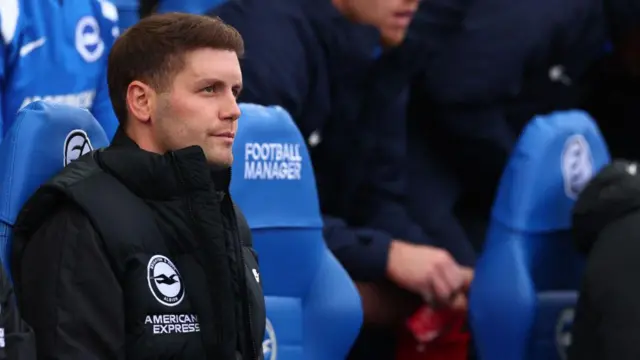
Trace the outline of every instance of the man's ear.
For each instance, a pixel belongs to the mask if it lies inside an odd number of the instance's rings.
[[[133,121],[137,121],[146,122],[150,121],[152,113],[153,105],[155,101],[156,93],[151,87],[144,83],[136,80],[130,83],[127,89],[126,100],[129,112]]]

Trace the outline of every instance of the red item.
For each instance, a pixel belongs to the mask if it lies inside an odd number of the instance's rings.
[[[467,360],[468,353],[469,333],[465,328],[466,318],[466,313],[445,309],[434,309],[427,306],[423,306],[407,320],[406,327],[400,330],[398,348],[395,360]]]

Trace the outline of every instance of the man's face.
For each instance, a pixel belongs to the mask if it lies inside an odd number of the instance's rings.
[[[169,92],[159,94],[153,117],[155,121],[154,131],[157,141],[167,150],[176,150],[195,145],[201,146],[209,163],[221,167],[230,167],[233,161],[232,147],[237,128],[237,121],[241,113],[236,100],[242,86],[242,76],[239,61],[236,53],[232,51],[209,49],[199,49],[186,54],[184,58],[184,69],[176,75]]]
[[[414,16],[419,4],[420,0],[346,0],[350,2],[349,7],[359,22],[375,26],[380,31],[384,45],[392,46],[399,45],[404,39],[406,35],[407,29]]]

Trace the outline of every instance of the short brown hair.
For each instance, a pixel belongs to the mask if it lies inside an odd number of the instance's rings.
[[[111,50],[108,60],[107,78],[110,98],[116,115],[121,125],[125,125],[128,114],[126,100],[126,95],[129,84],[135,79],[143,82],[160,92],[167,90],[174,78],[184,67],[184,54],[197,49],[206,48],[234,51],[241,57],[244,51],[244,44],[241,36],[236,29],[216,17],[212,17],[181,13],[166,13],[168,14],[153,15],[143,19],[123,33],[115,42]]]

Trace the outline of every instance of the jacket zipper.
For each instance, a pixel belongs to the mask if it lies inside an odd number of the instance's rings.
[[[232,229],[237,242],[238,238],[240,238],[241,247],[239,253],[240,264],[242,265],[241,274],[242,274],[241,279],[235,279],[240,281],[240,284],[244,284],[244,286],[241,285],[245,296],[244,302],[247,308],[249,317],[248,321],[250,326],[248,332],[251,336],[250,337],[252,344],[252,359],[259,360],[257,355],[256,348],[252,333],[252,319],[251,321],[252,311],[250,301],[248,301],[248,295],[244,265],[246,266],[242,251],[243,241],[238,235],[237,221],[235,215],[235,209],[233,208],[233,204],[231,201],[231,210],[230,214]],[[175,165],[177,160],[174,152],[170,152],[170,156],[172,160],[172,165],[177,173],[181,174]],[[189,215],[192,220],[195,218],[192,207],[191,201],[187,201]],[[237,257],[238,255],[238,246],[233,246]],[[230,174],[231,176],[231,169],[229,169]],[[180,181],[184,180],[180,177]]]
[[[248,323],[249,327],[247,332],[248,332],[249,337],[251,345],[252,357],[253,359],[257,360],[259,359],[256,347],[255,339],[253,337],[253,320],[252,322],[253,314],[252,301],[249,301],[248,296],[249,298],[248,288],[246,284],[246,278],[242,280],[244,284],[243,288],[244,292],[246,309],[248,316]],[[240,238],[241,247],[239,252],[242,267],[242,271],[244,274],[246,265],[243,252],[244,243]]]
[[[252,359],[259,360],[255,339],[253,337],[253,313],[252,302],[248,300],[249,296],[248,287],[246,283],[246,276],[243,276],[241,289],[243,293],[245,309],[248,317],[248,331],[245,329],[245,336],[248,335],[251,343]],[[230,198],[230,194],[226,194],[227,199],[225,200],[229,203],[230,211],[230,216],[232,221],[233,231],[236,238],[236,243],[240,243],[240,247],[236,247],[236,253],[239,258],[242,269],[242,274],[244,274],[246,265],[243,250],[245,244],[243,240],[239,235],[239,230],[237,224],[237,219],[235,215],[235,210],[234,205]],[[229,170],[231,176],[231,167]]]
[[[225,195],[226,199],[229,203],[227,208],[230,208],[229,214],[232,228],[236,243],[240,243],[240,247],[234,244],[234,248],[237,258],[239,258],[241,279],[237,279],[241,285],[241,290],[243,297],[243,302],[248,319],[248,329],[245,329],[245,336],[249,335],[252,353],[251,358],[255,360],[259,360],[255,340],[253,337],[253,323],[252,319],[253,315],[253,311],[249,296],[247,285],[247,281],[245,273],[245,269],[246,265],[243,250],[245,243],[239,235],[239,230],[237,224],[237,219],[235,215],[235,210],[234,205],[230,198],[228,191]],[[175,155],[172,151],[170,155],[172,159],[172,165],[175,166]],[[190,216],[193,220],[193,213],[190,202],[188,202]],[[229,174],[231,177],[231,168],[229,168]]]

